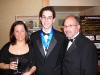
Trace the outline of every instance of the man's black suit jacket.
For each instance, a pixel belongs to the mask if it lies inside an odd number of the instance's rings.
[[[31,37],[31,41],[34,46],[36,61],[36,65],[37,69],[35,75],[61,75],[61,69],[62,67],[61,66],[64,53],[65,48],[64,50],[63,47],[63,43],[64,43],[66,39],[66,35],[65,37],[64,33],[62,33],[56,30],[54,30],[54,33],[49,45],[48,49],[48,53],[45,55],[47,56],[45,56],[43,48],[42,41],[41,43],[40,31],[34,32],[35,33],[31,34],[30,39]]]
[[[97,67],[98,63],[97,50],[95,46],[92,41],[91,41],[83,35],[80,33],[79,34],[75,39],[75,40],[72,44],[68,50],[69,51],[66,50],[65,56],[63,62],[63,75],[97,75]]]

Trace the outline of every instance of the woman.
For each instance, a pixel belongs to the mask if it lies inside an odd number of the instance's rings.
[[[28,34],[28,30],[25,24],[21,21],[17,21],[15,22],[14,22],[11,28],[10,33],[10,42],[9,42],[3,46],[2,50],[1,48],[0,57],[0,69],[3,70],[2,73],[2,75],[16,75],[14,74],[21,75],[32,75],[35,71],[36,70],[35,63],[34,53],[33,50],[34,52],[33,48],[29,42],[30,42]],[[20,63],[21,61],[21,64],[19,66],[15,63],[17,63],[16,58],[17,58]]]

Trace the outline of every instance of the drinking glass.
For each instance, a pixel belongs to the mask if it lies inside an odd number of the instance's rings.
[[[18,57],[15,58],[15,59],[17,66],[18,67],[16,72],[13,73],[16,74],[22,73],[18,70],[20,68],[21,64],[21,63]]]

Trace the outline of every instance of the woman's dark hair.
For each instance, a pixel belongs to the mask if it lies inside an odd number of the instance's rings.
[[[12,45],[15,45],[16,43],[16,39],[14,35],[14,30],[15,26],[19,25],[23,25],[26,32],[25,41],[27,43],[31,42],[30,41],[28,33],[28,31],[27,27],[23,21],[15,21],[12,25],[10,31],[10,41]]]
[[[53,20],[56,16],[55,11],[53,8],[54,7],[49,6],[45,6],[47,7],[42,8],[39,13],[39,17],[42,17],[43,11],[48,11],[48,10],[52,12],[53,16]]]

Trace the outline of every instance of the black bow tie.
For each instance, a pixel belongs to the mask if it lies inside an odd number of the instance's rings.
[[[43,32],[44,37],[46,35],[50,36],[49,35],[49,33],[47,33]]]
[[[73,42],[73,39],[67,39],[72,42]]]

